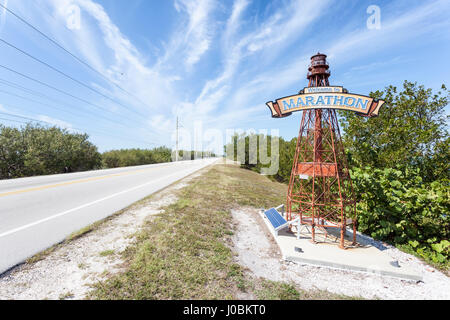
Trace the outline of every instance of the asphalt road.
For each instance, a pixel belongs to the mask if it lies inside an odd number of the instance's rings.
[[[6,180],[0,180],[0,274],[37,253],[61,241],[74,232],[108,216],[157,191],[211,164],[218,159],[207,159],[103,170],[66,174]]]

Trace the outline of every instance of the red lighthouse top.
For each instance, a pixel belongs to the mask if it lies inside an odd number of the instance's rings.
[[[329,66],[328,62],[326,60],[327,55],[319,53],[311,57],[311,63],[308,69],[307,78],[309,81],[309,86],[328,86],[329,84],[328,79],[330,75]]]

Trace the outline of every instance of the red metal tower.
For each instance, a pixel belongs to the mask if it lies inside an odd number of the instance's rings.
[[[302,118],[290,180],[287,199],[287,217],[289,221],[299,217],[301,224],[311,226],[312,241],[315,242],[315,236],[316,228],[321,228],[326,232],[326,228],[340,228],[340,247],[345,249],[344,242],[345,231],[348,225],[353,224],[353,244],[356,244],[356,226],[357,220],[353,190],[338,124],[336,113],[335,109],[313,109],[304,111]],[[311,58],[311,63],[307,77],[309,81],[309,87],[325,87],[330,85],[328,79],[330,75],[329,66],[326,60],[326,55],[318,53]]]

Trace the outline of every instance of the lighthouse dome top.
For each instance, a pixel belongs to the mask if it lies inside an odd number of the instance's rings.
[[[327,55],[319,52],[318,53],[312,56],[311,59],[311,60],[326,59]]]
[[[312,56],[311,59],[311,66],[317,66],[319,65],[328,66],[328,64],[326,60],[327,56],[327,55],[319,53],[316,53],[318,54]]]
[[[310,86],[325,86],[329,85],[328,82],[328,77],[330,76],[329,65],[325,58],[328,56],[319,52],[312,56],[310,65],[308,69],[307,78],[310,82]]]

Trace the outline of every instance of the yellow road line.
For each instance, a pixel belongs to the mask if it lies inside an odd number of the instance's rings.
[[[101,180],[114,177],[122,176],[131,174],[150,170],[155,168],[149,168],[145,169],[142,169],[114,174],[97,177],[90,178],[72,181],[55,184],[25,189],[8,192],[0,193],[0,198],[3,197],[25,193],[53,188],[75,184],[94,181]],[[163,166],[158,166],[158,168],[163,167],[167,167],[168,165]]]

